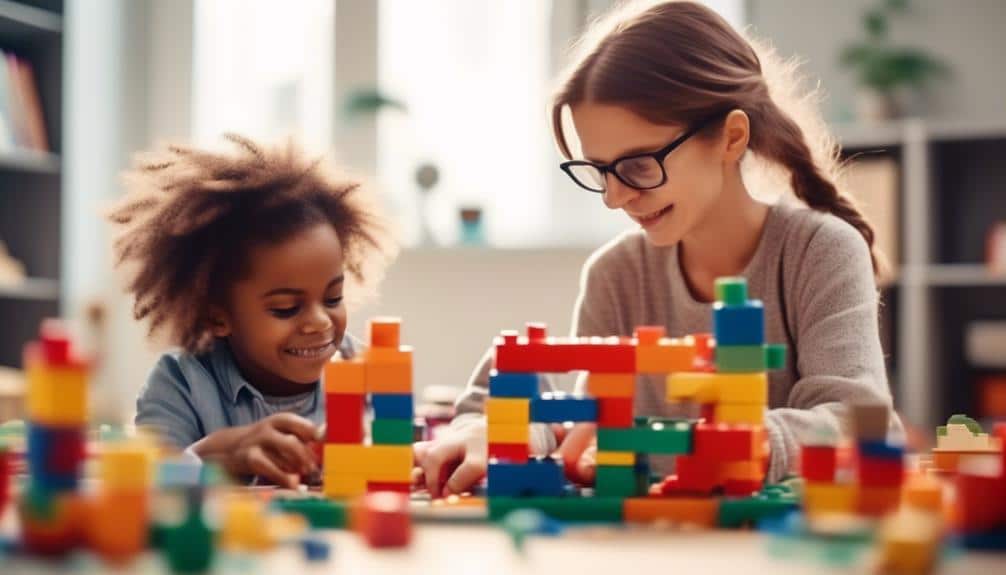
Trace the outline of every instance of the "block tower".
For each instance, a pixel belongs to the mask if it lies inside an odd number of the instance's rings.
[[[85,457],[86,427],[88,411],[87,393],[89,365],[72,350],[70,338],[63,325],[55,320],[45,320],[40,327],[40,340],[26,344],[23,363],[26,372],[27,456],[29,479],[19,505],[23,541],[27,549],[42,554],[57,554],[68,550],[76,544],[79,537],[80,517],[83,508],[77,490]]]
[[[767,369],[781,368],[786,354],[782,347],[765,344],[762,303],[747,298],[746,283],[741,277],[717,280],[718,301],[713,311],[715,355],[708,335],[668,338],[663,327],[645,326],[637,328],[633,338],[551,338],[542,325],[529,325],[525,338],[506,331],[498,340],[486,408],[488,423],[488,493],[491,518],[518,507],[535,507],[561,519],[618,521],[623,520],[686,519],[706,524],[716,521],[719,508],[713,494],[750,496],[762,488],[766,453],[763,419],[767,396]],[[597,473],[592,496],[580,497],[565,484],[562,467],[555,459],[528,457],[529,423],[593,422],[597,424]],[[668,375],[667,400],[701,404],[704,417],[697,421],[635,417],[633,409],[638,374]],[[539,373],[587,370],[586,396],[539,392]],[[649,455],[677,455],[677,473],[656,486],[649,486]]]
[[[336,358],[326,366],[324,376],[326,399],[326,434],[323,452],[323,490],[326,496],[340,498],[357,497],[369,491],[394,491],[408,493],[411,484],[413,424],[412,367],[412,347],[400,345],[400,320],[396,318],[374,318],[369,325],[369,347],[361,357],[346,359]],[[373,414],[370,427],[370,443],[365,441],[364,425],[368,398]]]

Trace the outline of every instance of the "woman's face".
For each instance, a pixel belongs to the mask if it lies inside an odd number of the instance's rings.
[[[643,228],[652,243],[662,246],[673,245],[705,221],[724,188],[725,156],[717,139],[707,139],[696,135],[689,138],[663,159],[666,181],[657,188],[641,191],[626,185],[612,174],[607,172],[603,200],[608,208],[622,210]],[[571,108],[575,129],[579,138],[584,159],[604,165],[626,156],[660,150],[688,130],[689,126],[653,124],[632,112],[619,106],[593,103],[581,103]]]

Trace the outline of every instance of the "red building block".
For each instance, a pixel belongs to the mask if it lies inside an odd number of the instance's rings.
[[[500,461],[506,461],[519,463],[526,462],[529,456],[529,446],[525,443],[488,443],[488,455],[489,459],[496,459]]]
[[[633,427],[633,397],[597,397],[598,415],[597,423],[598,427],[617,428]]]
[[[381,482],[369,481],[367,484],[367,492],[388,492],[409,494],[411,489],[411,483],[407,482]]]
[[[693,456],[720,461],[737,461],[757,459],[761,457],[765,450],[764,444],[766,439],[764,429],[760,426],[699,423],[693,428]]]
[[[763,482],[754,480],[747,480],[729,479],[724,482],[724,494],[728,496],[747,497],[757,493],[763,488]]]
[[[711,371],[715,370],[714,353],[714,344],[712,334],[708,333],[692,334],[695,343],[696,355],[695,360],[696,364],[695,367],[697,371]]]
[[[860,485],[870,487],[895,487],[901,485],[904,479],[904,462],[900,459],[872,458],[860,457],[857,462],[857,475]]]
[[[543,326],[531,325],[527,337],[519,338],[515,332],[506,331],[496,340],[495,357],[495,368],[502,372],[554,372],[559,373],[577,370],[582,370],[600,373],[635,373],[635,345],[627,338],[557,338],[547,341]]]
[[[403,493],[389,492],[373,492],[366,495],[353,515],[353,528],[360,534],[370,547],[376,548],[395,547],[404,547],[410,543],[412,531],[409,510],[409,496]]]
[[[364,414],[365,396],[361,394],[326,394],[326,443],[362,443],[364,437],[363,422]]]
[[[838,457],[838,449],[834,446],[808,446],[801,447],[800,470],[801,476],[808,481],[813,482],[831,483],[835,481]]]
[[[663,495],[688,494],[709,494],[720,484],[720,466],[718,461],[693,456],[682,455],[675,458],[676,473],[666,478],[659,486],[659,493]]]
[[[976,475],[966,472],[960,472],[955,479],[957,501],[954,508],[953,522],[956,530],[965,533],[978,533],[1006,527],[1006,482],[1001,475]]]

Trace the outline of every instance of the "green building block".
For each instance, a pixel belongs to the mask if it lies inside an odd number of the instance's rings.
[[[722,277],[716,279],[714,285],[715,296],[717,301],[729,305],[743,305],[748,299],[747,286],[746,279],[742,277]]]
[[[213,560],[214,552],[214,540],[213,533],[203,520],[201,512],[192,512],[181,525],[166,527],[161,531],[161,548],[171,570],[175,573],[204,573],[208,570]]]
[[[374,419],[371,424],[372,444],[410,445],[413,441],[413,422],[409,419]]]
[[[783,344],[767,344],[765,347],[765,356],[766,366],[768,370],[777,370],[785,368],[786,358],[786,346]]]
[[[601,465],[596,468],[595,492],[598,496],[631,497],[646,494],[648,487],[648,473],[642,472],[634,466]]]
[[[746,525],[752,525],[765,518],[780,517],[798,509],[799,505],[799,499],[792,489],[785,486],[773,485],[765,487],[760,493],[753,496],[744,498],[725,498],[721,500],[718,513],[717,524],[722,527],[740,527]]]
[[[691,452],[692,434],[691,424],[679,421],[666,421],[652,420],[642,426],[630,428],[598,428],[598,449],[604,451],[630,451],[638,453],[659,454],[686,454]]]
[[[348,506],[346,502],[342,501],[318,498],[301,498],[299,499],[277,499],[272,502],[272,506],[281,511],[289,513],[295,513],[304,516],[311,526],[316,529],[327,528],[335,529],[348,527]]]
[[[555,520],[574,522],[621,522],[623,518],[623,497],[572,497],[532,497],[526,498],[504,497],[492,497],[488,499],[489,516],[490,520],[499,521],[511,511],[519,509],[537,509]]]
[[[715,364],[718,372],[724,373],[747,372],[761,372],[767,370],[766,346],[756,345],[754,346],[716,346],[715,351]]]

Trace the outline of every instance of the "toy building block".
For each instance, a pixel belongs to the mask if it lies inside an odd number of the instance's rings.
[[[807,482],[804,486],[804,509],[808,516],[826,513],[855,513],[857,509],[857,490],[854,484],[819,483]]]
[[[955,530],[962,534],[973,534],[1006,529],[1006,470],[1000,461],[995,461],[989,458],[966,458],[961,464],[955,477],[956,497],[953,519]],[[1006,437],[1006,426],[997,426],[997,432],[1001,431],[1000,438]]]
[[[304,517],[314,529],[333,529],[347,527],[348,521],[349,505],[345,502],[319,498],[274,498],[270,504],[275,508],[283,512],[299,514]]]
[[[719,402],[719,390],[714,376],[719,374],[685,372],[669,374],[666,381],[666,400],[671,401],[687,401],[706,404]]]
[[[488,501],[489,519],[497,521],[516,509],[538,509],[554,520],[577,522],[622,522],[624,497],[589,497],[491,497]]]
[[[597,419],[597,404],[596,399],[572,396],[562,392],[547,392],[538,397],[530,400],[530,415],[532,421],[543,423],[592,422]]]
[[[983,432],[979,424],[972,419],[963,415],[957,414],[950,417],[946,426],[937,427],[937,446],[932,450],[933,467],[937,472],[951,473],[956,471],[962,456],[972,457],[986,455],[994,456],[1003,450],[1002,441]]]
[[[629,373],[635,371],[635,346],[626,338],[546,338],[542,327],[529,327],[527,337],[521,337],[512,331],[506,331],[496,340],[495,353],[495,368],[500,371],[517,372],[546,372],[561,373],[576,370],[583,370],[600,373]]]
[[[623,512],[625,521],[630,522],[648,523],[660,521],[704,527],[712,527],[716,525],[719,503],[716,499],[708,498],[683,497],[667,498],[641,497],[630,497],[625,500]]]
[[[758,459],[764,457],[767,452],[765,430],[761,426],[743,425],[733,425],[706,423],[697,423],[693,430],[693,455],[700,457],[723,461],[734,461]]]
[[[675,474],[666,477],[655,489],[656,493],[667,496],[685,494],[708,495],[722,485],[721,466],[717,461],[686,455],[680,455],[675,460]]]
[[[688,423],[670,420],[662,421],[657,420],[647,423],[639,427],[627,428],[598,428],[597,433],[598,450],[611,451],[633,451],[637,453],[662,454],[686,454],[691,451],[692,435],[692,429]]]
[[[634,373],[615,374],[601,373],[590,373],[587,378],[587,392],[589,396],[601,399],[604,398],[627,398],[631,399],[635,395],[636,377]]]
[[[764,422],[765,406],[758,404],[728,404],[720,403],[715,406],[714,411],[714,421],[717,423],[759,425]]]
[[[32,482],[39,487],[52,491],[71,491],[77,488],[85,456],[85,444],[84,429],[80,427],[72,427],[60,428],[29,424],[27,436],[27,452],[26,457]]]
[[[712,373],[686,372],[670,374],[667,379],[666,396],[669,401],[689,401],[699,403],[762,404],[767,404],[768,388],[768,378],[764,372],[752,373]]]
[[[33,554],[45,556],[60,556],[70,551],[79,544],[82,536],[81,527],[85,525],[86,509],[84,500],[78,495],[72,492],[54,493],[32,486],[22,494],[17,506],[21,532],[21,541],[24,549]]]
[[[766,365],[768,370],[777,370],[784,369],[786,365],[787,349],[784,344],[767,344],[764,346],[765,352],[765,357]]]
[[[611,496],[628,497],[645,495],[647,491],[647,477],[639,473],[633,466],[609,465],[599,465],[596,468],[595,491],[598,496]]]
[[[26,352],[25,367],[27,383],[25,401],[26,414],[29,420],[41,425],[62,426],[84,425],[87,421],[88,400],[87,387],[88,374],[85,370],[68,367],[52,367],[31,358],[33,352]]]
[[[763,481],[765,474],[765,461],[760,459],[756,460],[723,462],[720,471],[721,478],[725,480],[729,479],[745,481]]]
[[[413,457],[411,445],[379,445],[325,444],[324,449],[324,474],[326,478],[338,475],[360,475],[375,481],[391,481],[408,480],[411,475]]]
[[[385,317],[383,318],[373,318],[368,322],[370,347],[377,347],[397,349],[400,347],[400,336],[401,322],[400,318]]]
[[[648,340],[652,333],[642,332],[646,334],[643,339],[639,339],[636,348],[635,372],[643,374],[663,374],[680,371],[688,371],[694,368],[697,352],[693,338],[687,337],[679,339],[662,337],[654,341]],[[636,334],[638,339],[640,334],[638,328]]]
[[[371,423],[371,437],[373,444],[407,445],[411,445],[414,439],[413,423],[412,419],[374,419]]]
[[[408,346],[401,346],[397,349],[389,348],[369,348],[364,353],[364,360],[366,371],[366,391],[373,394],[408,394],[412,392],[412,348]]]
[[[136,492],[145,493],[153,484],[154,456],[153,448],[137,442],[132,441],[119,444],[104,444],[99,459],[99,470],[98,475],[102,489],[107,492]]]
[[[932,572],[941,552],[942,524],[938,514],[921,512],[917,510],[904,509],[883,520],[879,532],[879,556],[878,567],[883,573],[913,574],[924,575]]]
[[[139,554],[147,546],[149,517],[149,497],[146,491],[119,492],[113,489],[98,494],[91,503],[86,524],[87,538],[90,547],[107,561],[114,563],[124,563]]]
[[[714,292],[716,301],[728,305],[742,305],[748,301],[747,283],[746,278],[740,277],[719,277],[714,282]]]
[[[857,510],[860,514],[870,516],[877,517],[885,515],[897,509],[900,501],[901,490],[900,485],[896,486],[879,486],[859,485],[857,488]]]
[[[491,443],[488,444],[488,457],[491,459],[496,459],[500,461],[519,463],[525,463],[530,455],[529,447],[527,443]]]
[[[902,459],[895,459],[860,457],[857,464],[857,478],[861,486],[878,487],[893,487],[900,486],[904,480],[904,464]]]
[[[595,463],[599,466],[605,465],[622,466],[632,466],[636,464],[637,458],[635,453],[631,451],[596,451]]]
[[[495,423],[488,426],[487,434],[489,443],[498,443],[527,444],[530,439],[530,424],[503,424]]]
[[[819,446],[813,445],[805,445],[801,447],[800,466],[800,474],[807,482],[830,483],[835,482],[838,463],[838,449],[834,446],[823,445]]]
[[[900,460],[904,458],[904,446],[886,441],[862,441],[857,443],[856,448],[860,457],[877,459]]]
[[[410,494],[412,485],[411,481],[367,481],[367,493],[380,492],[389,492]]]
[[[884,403],[864,401],[851,404],[848,408],[854,436],[859,441],[882,441],[886,439],[889,423],[890,407]]]
[[[798,508],[799,504],[798,498],[791,492],[777,485],[766,487],[760,492],[753,496],[740,498],[725,498],[720,501],[717,519],[717,526],[734,528],[746,525],[754,525],[765,519],[782,517],[792,512]]]
[[[913,474],[907,478],[902,490],[902,500],[905,507],[927,512],[940,513],[943,507],[943,486],[941,482],[927,474]]]
[[[351,359],[344,359],[335,357],[325,365],[323,375],[326,394],[353,394],[360,395],[366,393],[366,367],[363,361],[357,358]]]
[[[372,548],[390,548],[407,546],[411,540],[412,534],[411,517],[409,513],[409,498],[407,494],[384,492],[367,493],[359,507],[353,514],[353,527]]]
[[[327,393],[326,398],[326,416],[325,443],[358,444],[364,440],[363,421],[365,406],[365,396],[361,394],[337,393]]]
[[[232,493],[227,496],[222,503],[222,519],[218,542],[223,549],[234,551],[261,552],[271,549],[276,543],[271,534],[264,524],[266,511],[264,502],[260,499],[245,493],[240,494]]]
[[[212,563],[215,549],[213,532],[204,520],[202,510],[202,488],[190,488],[187,493],[188,505],[187,515],[181,523],[162,526],[161,533],[161,548],[170,569],[176,573],[202,573],[207,571]]]
[[[769,369],[766,347],[762,345],[740,345],[730,346],[717,344],[715,351],[715,362],[717,370],[722,373],[747,372],[761,372]]]
[[[499,496],[525,497],[536,496],[558,496],[563,493],[564,479],[562,463],[550,458],[529,460],[526,464],[517,464],[490,460],[488,464],[488,478],[487,493],[490,497]]]
[[[495,369],[490,372],[489,385],[489,393],[491,397],[510,398],[529,398],[537,397],[539,393],[539,377],[537,373],[525,372],[501,372]]]
[[[529,424],[531,420],[531,406],[532,400],[525,398],[493,397],[486,398],[485,408],[488,424]]]
[[[394,394],[372,393],[370,398],[375,418],[382,419],[412,419],[414,414],[413,398],[412,394]]]
[[[367,480],[363,475],[341,474],[335,475],[326,475],[323,480],[323,487],[322,492],[326,497],[339,498],[350,498],[360,496],[367,492]]]
[[[729,305],[719,302],[713,303],[713,334],[718,346],[760,346],[765,342],[764,311],[761,300],[748,300],[742,304],[734,305]]]
[[[596,422],[599,427],[604,427],[613,428],[617,427],[624,428],[633,426],[634,417],[634,400],[630,397],[603,397],[596,399],[597,405],[597,418]]]

